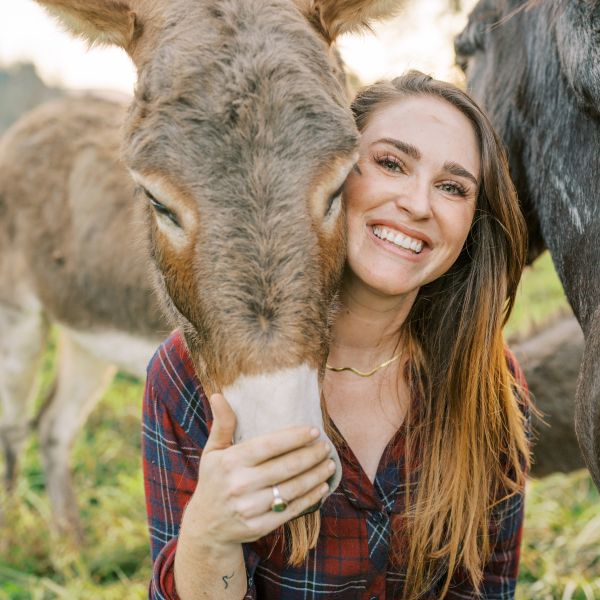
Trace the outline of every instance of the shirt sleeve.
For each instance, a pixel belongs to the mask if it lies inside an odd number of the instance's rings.
[[[200,386],[189,380],[178,370],[168,352],[162,346],[150,363],[143,400],[142,441],[143,465],[147,515],[153,564],[152,577],[149,588],[149,599],[154,600],[179,600],[175,587],[173,566],[180,524],[184,509],[195,489],[202,450],[206,442],[212,420],[206,400]],[[248,590],[244,600],[255,599],[254,572],[259,561],[258,556],[244,544],[248,581]]]

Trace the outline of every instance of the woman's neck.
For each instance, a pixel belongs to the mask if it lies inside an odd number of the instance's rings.
[[[401,350],[398,346],[399,339],[398,334],[416,298],[417,291],[401,296],[386,296],[368,287],[349,274],[345,274],[340,293],[340,308],[332,328],[332,338],[328,363],[338,367],[350,364],[356,368],[372,368],[374,362],[381,362],[388,359]]]

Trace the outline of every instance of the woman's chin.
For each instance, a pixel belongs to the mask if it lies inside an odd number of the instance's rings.
[[[364,288],[364,290],[378,296],[396,298],[416,295],[420,287],[418,284],[407,280],[405,273],[396,273],[390,269],[380,273],[370,272],[364,276],[354,276],[355,281],[354,285]]]

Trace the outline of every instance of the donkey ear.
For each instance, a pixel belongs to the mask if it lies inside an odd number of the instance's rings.
[[[341,34],[368,27],[372,21],[390,17],[398,11],[403,3],[401,0],[312,0],[312,13],[313,19],[320,27],[327,40],[331,43]]]
[[[53,16],[57,18],[70,32],[87,40],[91,44],[116,45],[128,50],[141,32],[141,27],[131,6],[129,0],[35,0],[41,5]]]
[[[463,31],[456,36],[454,42],[454,46],[456,57],[456,62],[465,70],[469,58],[479,51],[485,50],[485,46],[486,38],[489,32],[501,19],[501,15],[495,0],[480,0],[469,16],[467,24]]]

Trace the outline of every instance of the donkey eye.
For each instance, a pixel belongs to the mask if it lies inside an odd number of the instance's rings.
[[[329,215],[341,199],[341,197],[343,190],[344,184],[342,184],[334,193],[330,195],[326,208],[325,217],[329,216]]]
[[[162,203],[155,198],[146,188],[142,188],[145,195],[148,199],[152,207],[156,213],[162,216],[167,218],[177,227],[181,228],[181,225],[177,216],[175,212],[168,208]]]

